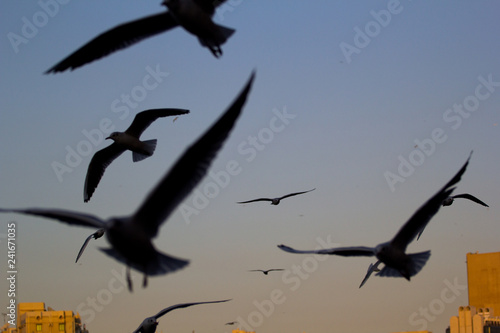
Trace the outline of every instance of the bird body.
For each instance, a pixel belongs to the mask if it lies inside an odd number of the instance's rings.
[[[265,275],[268,275],[269,272],[274,271],[284,271],[284,269],[273,269],[263,270],[258,269],[254,270],[249,270],[252,272],[261,272]]]
[[[260,198],[247,201],[239,202],[236,203],[242,204],[255,202],[260,201],[270,201],[271,205],[278,205],[282,199],[288,198],[289,197],[298,195],[310,192],[314,190],[315,190],[315,188],[307,191],[305,191],[292,193],[285,195],[281,197],[273,198]]]

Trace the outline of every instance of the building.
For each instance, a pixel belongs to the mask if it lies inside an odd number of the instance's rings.
[[[478,309],[485,309],[487,308],[497,315],[500,315],[500,252],[479,254],[477,253],[468,253],[467,258],[468,297],[470,306],[474,306]]]
[[[463,307],[462,305],[459,309],[459,314],[450,318],[450,326],[447,331],[447,333],[500,333],[500,317],[494,317],[492,312],[487,308],[476,309],[474,306],[469,306]]]

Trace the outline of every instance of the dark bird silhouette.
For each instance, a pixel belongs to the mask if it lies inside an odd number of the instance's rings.
[[[57,220],[72,225],[105,229],[105,235],[112,247],[100,250],[127,266],[127,278],[129,289],[132,292],[132,284],[130,276],[130,266],[144,274],[143,287],[147,286],[147,277],[167,274],[183,268],[188,264],[187,260],[177,258],[158,252],[154,246],[151,240],[157,236],[159,227],[165,222],[175,209],[198,184],[205,175],[213,160],[223,145],[241,113],[254,78],[253,72],[246,85],[235,100],[225,112],[199,139],[186,149],[182,155],[156,186],[132,215],[111,218],[104,220],[93,215],[66,210],[30,208],[26,209],[0,209],[3,213],[18,213],[44,217]]]
[[[348,256],[375,256],[385,266],[375,275],[389,277],[403,277],[408,280],[419,272],[430,257],[430,251],[411,254],[406,254],[406,249],[409,243],[414,240],[440,208],[444,199],[450,196],[455,189],[454,185],[459,182],[469,162],[470,156],[463,166],[453,178],[439,191],[414,213],[412,217],[406,222],[391,241],[372,247],[359,246],[355,247],[343,247],[328,249],[305,251],[296,250],[284,245],[278,245],[282,250],[293,253],[309,253]]]
[[[381,261],[379,260],[374,264],[370,264],[366,274],[359,287],[360,288],[364,285],[373,272],[380,272],[380,270],[378,267],[381,263]]]
[[[454,201],[454,199],[459,198],[463,198],[468,199],[483,206],[488,207],[489,207],[487,204],[475,197],[469,194],[465,193],[464,194],[460,194],[452,196],[449,197],[444,200],[443,201],[442,205],[445,206],[450,206]]]
[[[224,325],[234,325],[239,323],[236,321],[231,321],[233,322],[228,322]]]
[[[133,162],[137,162],[153,155],[157,143],[156,139],[144,141],[138,140],[145,129],[149,128],[150,124],[159,118],[179,115],[188,114],[190,110],[180,109],[166,108],[164,109],[153,109],[140,112],[135,116],[133,122],[125,132],[113,132],[105,139],[110,139],[114,141],[111,145],[95,153],[89,165],[84,185],[84,202],[88,202],[99,183],[106,169],[112,162],[115,159],[128,149],[132,152]]]
[[[159,312],[155,315],[144,319],[140,326],[132,333],[152,333],[156,332],[156,328],[158,324],[158,319],[167,313],[173,310],[181,308],[185,308],[190,306],[202,304],[217,303],[226,302],[231,299],[215,301],[202,302],[188,303],[183,303],[171,306],[164,309]]]
[[[282,199],[288,198],[289,197],[298,195],[310,192],[316,189],[314,187],[314,189],[306,191],[293,193],[288,194],[281,197],[275,198],[260,198],[247,201],[239,202],[236,203],[242,204],[260,201],[270,201],[271,203],[271,205],[278,205]]]
[[[88,244],[92,238],[97,239],[103,236],[105,232],[105,229],[98,229],[96,232],[87,237],[78,254],[75,262],[76,264],[83,253]]]
[[[163,0],[162,5],[166,7],[167,11],[149,16],[119,25],[97,36],[48,70],[44,73],[54,73],[72,70],[106,56],[112,53],[130,46],[145,39],[180,26],[198,38],[201,45],[208,48],[217,59],[222,55],[221,46],[236,30],[216,24],[211,20],[217,7],[227,0]]]
[[[263,270],[258,269],[254,270],[250,270],[250,272],[262,272],[264,275],[268,275],[269,272],[274,271],[284,271],[284,269],[273,269]]]

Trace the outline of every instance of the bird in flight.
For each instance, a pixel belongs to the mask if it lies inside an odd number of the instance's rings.
[[[455,189],[454,185],[460,181],[461,177],[464,173],[469,162],[470,155],[466,162],[454,177],[440,190],[415,212],[411,218],[404,224],[392,240],[388,242],[380,244],[375,247],[355,246],[357,247],[342,247],[327,249],[305,251],[297,250],[284,245],[278,245],[279,248],[287,252],[296,253],[309,253],[348,256],[374,256],[385,265],[376,275],[386,277],[403,277],[408,280],[419,272],[430,257],[430,251],[411,254],[406,254],[406,249],[409,243],[414,240],[419,233],[427,224],[440,208],[444,199],[450,196]],[[369,274],[378,267],[378,262],[367,270]]]
[[[274,271],[284,271],[284,269],[273,269],[263,270],[258,269],[254,270],[250,270],[250,272],[262,272],[264,275],[268,275],[269,272]]]
[[[236,321],[231,321],[233,322],[228,322],[224,324],[226,325],[234,325],[239,323]]]
[[[310,192],[314,190],[315,190],[315,188],[307,191],[292,193],[288,194],[281,197],[273,198],[260,198],[247,201],[239,202],[236,203],[242,204],[260,201],[270,201],[271,203],[271,205],[278,205],[282,199],[288,198],[289,197],[298,195]]]
[[[156,328],[158,324],[158,319],[167,313],[173,310],[181,308],[185,308],[190,306],[202,304],[217,303],[226,302],[231,299],[226,300],[214,301],[201,302],[187,303],[183,303],[171,306],[164,309],[159,312],[155,315],[147,318],[143,320],[143,321],[140,325],[133,333],[156,333]]]
[[[112,162],[115,159],[127,150],[131,150],[133,162],[137,162],[153,155],[157,143],[156,139],[141,141],[139,139],[144,130],[148,128],[152,122],[162,117],[183,115],[189,113],[189,110],[181,109],[165,108],[163,109],[152,109],[143,111],[136,114],[132,123],[125,132],[113,132],[105,139],[110,139],[114,141],[111,145],[95,153],[90,162],[84,184],[84,202],[88,202],[99,183],[106,169]]]
[[[208,48],[217,59],[222,55],[221,46],[236,30],[216,24],[212,20],[216,8],[227,0],[164,0],[161,4],[166,7],[166,11],[119,25],[97,36],[45,72],[44,74],[62,72],[68,70],[73,70],[117,51],[128,47],[147,38],[180,26],[198,38],[201,45]]]
[[[253,72],[247,83],[234,101],[218,120],[196,141],[190,146],[185,151],[173,166],[158,183],[135,212],[131,215],[111,218],[104,220],[93,215],[60,209],[29,208],[25,209],[0,209],[4,213],[18,213],[43,217],[57,220],[72,225],[104,229],[111,247],[100,250],[127,266],[126,274],[129,290],[132,291],[132,284],[130,274],[131,267],[143,273],[143,287],[147,287],[147,277],[167,274],[183,268],[188,264],[187,260],[177,258],[158,252],[152,242],[152,238],[157,236],[159,227],[165,222],[175,209],[198,184],[206,174],[212,162],[226,140],[240,115],[252,85],[255,74]]]
[[[92,238],[97,239],[103,236],[105,232],[105,229],[101,228],[102,229],[99,229],[95,232],[87,237],[78,254],[75,262],[76,264],[83,253],[88,244]]]
[[[454,201],[454,199],[459,198],[463,198],[468,199],[483,206],[488,207],[489,207],[487,204],[475,197],[469,194],[465,193],[464,194],[460,194],[452,196],[450,196],[444,200],[443,201],[442,205],[445,206],[450,206]]]

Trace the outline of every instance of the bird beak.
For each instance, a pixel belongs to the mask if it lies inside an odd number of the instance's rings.
[[[104,139],[108,140],[106,139],[111,139],[111,137],[109,136]]]

